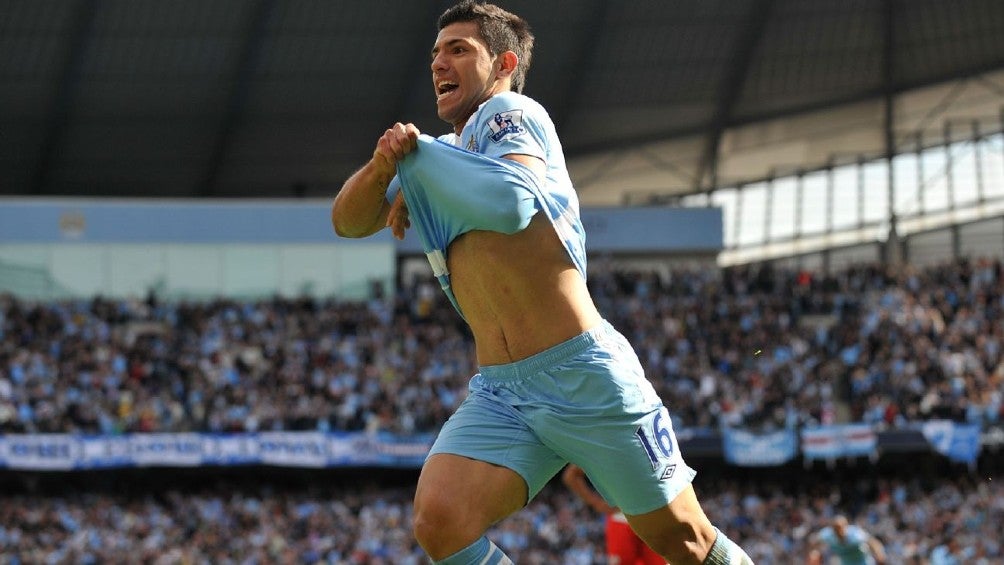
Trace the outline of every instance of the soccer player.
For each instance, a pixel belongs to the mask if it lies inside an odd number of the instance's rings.
[[[434,562],[447,565],[512,563],[484,534],[490,526],[525,506],[568,461],[582,467],[605,498],[616,504],[646,543],[675,565],[750,563],[746,554],[708,521],[690,484],[696,473],[682,459],[667,411],[646,378],[632,346],[597,311],[586,286],[584,235],[576,196],[553,123],[542,106],[521,93],[535,40],[525,20],[496,6],[465,0],[442,13],[431,53],[431,73],[438,114],[454,131],[437,140],[421,134],[413,124],[396,123],[378,139],[372,158],[346,181],[332,204],[332,224],[341,237],[365,237],[388,226],[399,239],[410,226],[415,229],[444,292],[471,328],[480,371],[470,380],[468,396],[443,427],[424,464],[416,489],[413,528],[417,540]]]
[[[850,524],[845,516],[839,515],[832,520],[830,525],[823,528],[816,534],[812,549],[809,556],[809,565],[821,565],[824,553],[837,557],[842,565],[880,565],[886,562],[884,547],[877,539],[858,526]]]
[[[639,538],[631,528],[622,512],[605,501],[589,484],[583,469],[573,464],[568,464],[562,475],[563,483],[592,508],[605,516],[605,534],[606,552],[609,565],[665,565],[666,561]]]
[[[932,551],[930,556],[929,565],[961,565],[969,563],[973,563],[976,556],[976,550],[971,547],[963,547],[954,533],[949,535],[948,539],[942,544],[935,547]]]

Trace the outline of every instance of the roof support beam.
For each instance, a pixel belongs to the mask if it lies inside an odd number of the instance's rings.
[[[702,125],[618,138],[600,142],[580,145],[565,144],[566,157],[572,158],[612,150],[629,149],[644,145],[688,136],[699,135],[707,132],[707,128]],[[726,127],[735,127],[814,112],[875,99],[884,96],[885,88],[880,86],[841,96],[738,119],[730,120]],[[898,82],[893,89],[893,94],[899,94],[909,90],[946,82],[967,79],[1004,68],[1004,58],[976,66],[918,80],[906,82]]]
[[[882,5],[883,40],[882,69],[882,77],[884,105],[884,118],[885,152],[891,170],[892,159],[896,153],[895,126],[895,25],[895,0],[883,0]],[[890,186],[890,196],[892,191]]]
[[[883,0],[882,7],[883,40],[882,77],[884,89],[884,118],[885,154],[887,169],[887,217],[889,224],[889,231],[887,235],[887,241],[883,255],[888,266],[898,267],[902,260],[895,209],[896,193],[894,158],[897,153],[895,133],[895,62],[896,48],[895,25],[896,18],[895,7],[895,0]]]
[[[895,110],[894,106],[895,98],[894,88],[895,56],[895,13],[894,0],[883,0],[882,5],[883,41],[882,70],[884,91],[884,122],[885,152],[888,168],[888,213],[892,218],[895,202],[894,186],[893,159],[896,153],[895,126]]]
[[[221,169],[231,145],[234,131],[239,127],[247,104],[250,81],[261,60],[262,47],[266,33],[266,29],[274,11],[276,0],[257,0],[250,10],[242,47],[230,84],[230,89],[224,114],[218,126],[214,145],[208,160],[201,184],[197,188],[197,194],[202,197],[211,196],[215,191]]]
[[[695,176],[693,188],[694,193],[706,188],[712,190],[717,187],[717,176],[720,142],[723,135],[731,120],[734,108],[746,80],[753,55],[762,37],[773,8],[774,0],[758,0],[750,3],[750,12],[741,31],[734,50],[735,56],[720,87],[715,108]]]
[[[49,189],[51,169],[61,150],[73,105],[78,93],[83,64],[98,11],[98,0],[77,0],[65,43],[61,69],[39,149],[30,187],[31,193],[38,195],[46,193]]]

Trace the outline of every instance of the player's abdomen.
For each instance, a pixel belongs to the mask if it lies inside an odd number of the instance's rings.
[[[549,221],[543,214],[538,214],[525,230],[512,235],[481,231],[469,232],[451,243],[447,256],[453,290],[475,337],[480,365],[504,364],[523,359],[577,335],[599,324],[600,318],[588,294],[585,283],[569,260],[566,252]]]

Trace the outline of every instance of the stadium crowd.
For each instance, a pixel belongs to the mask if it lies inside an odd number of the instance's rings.
[[[385,430],[403,433],[435,431],[462,399],[475,364],[470,336],[432,282],[420,280],[387,298],[348,302],[277,298],[263,301],[171,302],[147,299],[32,302],[0,295],[0,433],[118,433],[188,431],[233,432],[264,430]],[[875,266],[856,266],[831,275],[763,268],[672,272],[671,276],[612,270],[597,260],[589,282],[600,310],[635,344],[649,377],[681,426],[739,425],[764,429],[843,420],[871,422],[881,427],[934,418],[976,422],[1000,422],[1004,387],[1004,269],[1000,262],[970,261],[894,273]],[[208,486],[202,490],[167,489],[127,495],[87,489],[59,494],[12,493],[0,506],[0,565],[30,563],[271,563],[418,564],[425,558],[409,533],[412,488],[343,489],[272,484],[255,489]],[[914,478],[869,479],[862,488],[825,482],[763,483],[729,481],[712,475],[695,483],[707,512],[760,563],[788,563],[808,550],[808,537],[837,513],[846,513],[884,542],[892,563],[926,564],[934,550],[967,552],[960,563],[1003,563],[1004,551],[997,531],[1004,520],[1004,486],[971,476],[933,481]],[[518,563],[603,564],[603,521],[561,487],[552,484],[522,512],[498,525],[491,535]]]
[[[417,565],[426,561],[409,532],[411,488],[353,489],[278,489],[274,486],[248,490],[215,487],[193,492],[174,490],[135,496],[89,493],[64,496],[14,495],[0,505],[0,565],[39,563],[261,564],[274,563],[368,565]],[[884,543],[890,563],[925,565],[939,546],[956,551],[960,563],[979,565],[1004,562],[1004,550],[998,528],[1004,521],[1004,488],[997,482],[965,479],[869,479],[858,485],[802,482],[798,487],[768,483],[754,485],[727,480],[697,483],[707,512],[745,547],[756,563],[783,565],[803,562],[810,548],[810,536],[838,513],[854,509],[854,521]],[[552,484],[526,508],[494,528],[490,535],[517,563],[535,565],[604,565],[603,520],[562,487]]]
[[[245,302],[224,299],[202,302],[103,299],[35,303],[0,295],[0,433],[209,431],[306,430],[386,430],[403,433],[435,431],[462,399],[476,366],[471,342],[460,320],[432,283],[420,280],[386,299],[352,302],[288,299]],[[873,265],[850,268],[829,276],[764,268],[674,272],[670,277],[596,267],[589,282],[601,311],[636,346],[647,373],[680,426],[773,428],[845,420],[870,422],[882,426],[934,418],[993,423],[1003,416],[1004,273],[1000,262],[962,261],[922,270],[907,268],[895,274]]]

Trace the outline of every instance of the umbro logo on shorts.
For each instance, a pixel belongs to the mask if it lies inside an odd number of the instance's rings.
[[[673,477],[676,468],[676,464],[671,464],[666,467],[661,476],[659,480],[667,480]]]

